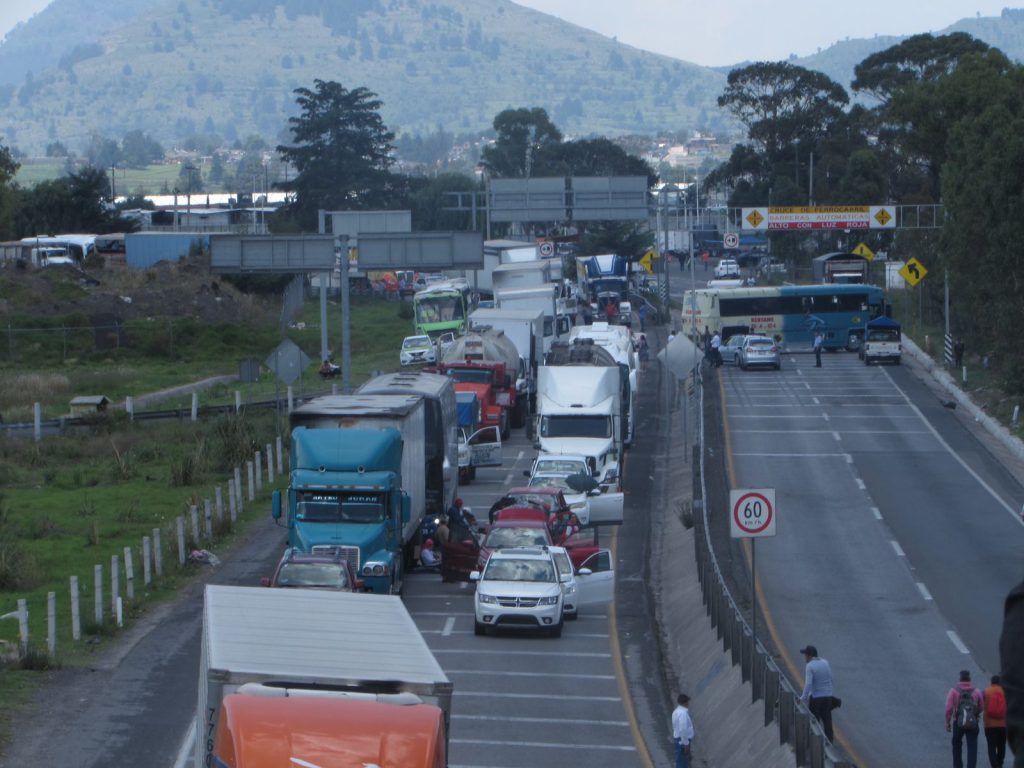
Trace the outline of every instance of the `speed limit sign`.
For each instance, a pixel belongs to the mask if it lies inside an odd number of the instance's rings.
[[[546,241],[541,243],[540,242],[539,250],[541,257],[551,257],[554,253],[554,243],[550,241]]]
[[[736,538],[756,538],[776,535],[775,488],[767,489],[735,489],[730,491],[730,503],[731,537]]]

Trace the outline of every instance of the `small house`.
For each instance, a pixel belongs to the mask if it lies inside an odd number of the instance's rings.
[[[72,416],[85,416],[97,413],[105,412],[111,401],[108,397],[101,395],[94,396],[77,396],[70,401],[70,412]]]

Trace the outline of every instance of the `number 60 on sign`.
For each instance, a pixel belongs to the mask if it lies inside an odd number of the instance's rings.
[[[776,521],[775,488],[765,489],[734,489],[730,491],[730,504],[731,536],[735,538],[756,538],[776,535]]]

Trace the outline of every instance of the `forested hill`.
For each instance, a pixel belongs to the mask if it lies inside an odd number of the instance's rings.
[[[294,87],[310,87],[315,78],[336,80],[348,87],[365,86],[381,96],[385,121],[396,132],[430,132],[441,126],[455,133],[489,128],[496,114],[509,106],[543,106],[566,134],[614,134],[721,127],[723,119],[715,103],[725,76],[705,68],[631,48],[597,34],[503,0],[163,0],[131,20],[109,29],[95,45],[86,45],[60,65],[38,72],[1,96],[3,142],[34,152],[58,139],[73,149],[84,145],[93,133],[117,138],[138,127],[169,147],[195,132],[215,132],[228,139],[256,133],[274,141],[294,111]],[[77,10],[82,0],[56,0],[46,12],[64,16]],[[42,14],[9,36],[0,51],[30,34]]]
[[[440,127],[453,134],[486,130],[497,113],[510,106],[541,106],[568,136],[703,130],[718,132],[730,123],[715,103],[725,84],[725,72],[686,63],[686,38],[700,30],[680,30],[678,59],[648,53],[506,0],[58,0],[12,31],[0,46],[0,142],[34,154],[55,140],[80,151],[94,135],[118,139],[137,128],[170,147],[197,133],[215,133],[230,141],[256,133],[275,143],[295,109],[293,88],[311,86],[314,78],[337,80],[347,87],[364,86],[380,95],[385,122],[397,133],[429,133]],[[856,62],[901,40],[880,37],[867,40],[848,40],[793,63],[821,70],[847,88]],[[943,31],[964,30],[1020,60],[1024,57],[1024,10],[1005,10],[1000,17],[966,19]]]

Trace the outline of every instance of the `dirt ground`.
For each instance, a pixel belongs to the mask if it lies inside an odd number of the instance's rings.
[[[258,313],[264,317],[268,311],[275,311],[270,305],[251,295],[240,292],[231,284],[210,273],[208,257],[189,257],[175,263],[162,262],[144,271],[113,268],[80,271],[69,267],[58,267],[40,270],[0,269],[0,319],[15,316],[54,316],[80,313],[94,320],[105,319],[129,320],[143,318],[190,316],[206,322],[242,322]]]

